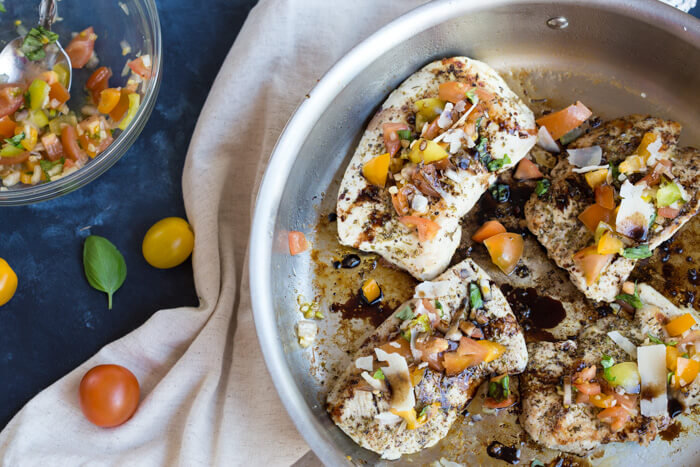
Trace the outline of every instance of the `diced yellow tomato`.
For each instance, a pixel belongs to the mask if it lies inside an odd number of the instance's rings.
[[[381,187],[385,186],[387,176],[391,157],[389,153],[385,153],[375,157],[363,165],[362,172],[364,177],[372,184]]]
[[[514,178],[518,180],[528,180],[542,178],[543,175],[537,165],[528,159],[525,158],[520,161],[516,170],[514,174]]]
[[[295,255],[299,254],[305,251],[309,248],[309,244],[305,236],[302,232],[296,231],[290,231],[288,235],[288,239],[290,254]]]
[[[495,220],[491,220],[484,223],[471,237],[473,241],[481,243],[485,240],[495,235],[506,232],[505,228],[499,221]]]
[[[646,163],[643,158],[637,155],[631,155],[626,157],[624,161],[619,164],[618,169],[620,173],[627,174],[643,171],[642,170],[646,167]]]
[[[423,162],[428,163],[438,161],[447,158],[449,155],[445,149],[437,143],[426,139],[420,139],[413,143],[409,156],[410,160],[415,163]]]
[[[98,105],[98,111],[104,114],[108,114],[116,107],[119,102],[121,95],[121,90],[113,88],[109,88],[101,91]]]
[[[600,185],[595,188],[595,199],[597,204],[606,209],[614,210],[615,206],[614,193],[614,189],[611,185],[603,184],[605,185]]]
[[[675,372],[677,365],[677,359],[681,354],[675,346],[666,346],[666,365],[669,371]]]
[[[601,255],[597,253],[597,246],[593,245],[582,250],[576,253],[573,258],[582,270],[587,284],[589,286],[595,283],[598,279],[602,270],[607,266],[612,259],[614,255],[610,254]]]
[[[597,253],[600,255],[617,254],[622,250],[623,246],[623,242],[613,233],[609,231],[605,231],[601,237],[597,245]]]
[[[447,101],[455,104],[461,100],[466,100],[466,93],[469,88],[467,84],[461,82],[452,81],[439,84],[438,96],[440,100]]]
[[[412,353],[409,342],[405,339],[399,338],[394,341],[386,343],[378,347],[388,353],[396,353],[406,358],[412,358]]]
[[[697,360],[681,357],[677,357],[676,363],[675,378],[676,386],[679,388],[685,387],[694,381],[700,371],[700,362],[696,361]]]
[[[20,175],[20,182],[24,184],[32,184],[32,179],[33,173],[28,173],[22,172]]]
[[[645,165],[651,154],[648,149],[649,145],[656,141],[656,135],[650,132],[646,132],[643,136],[639,146],[636,151],[636,154],[640,156],[644,161]]]
[[[558,139],[570,131],[578,127],[593,114],[585,105],[578,101],[576,103],[569,106],[562,110],[543,116],[536,120],[538,125],[546,127],[553,139]]]
[[[109,112],[110,117],[116,122],[119,122],[124,116],[127,112],[129,108],[129,97],[130,91],[126,89],[121,89],[120,99],[116,106]]]
[[[460,373],[470,366],[474,366],[480,363],[474,355],[460,355],[456,352],[446,352],[443,356],[443,363],[445,370],[446,376],[453,376]]]
[[[3,139],[7,138],[11,138],[15,133],[16,123],[8,116],[3,116],[0,120],[0,135]]]
[[[518,234],[506,232],[494,235],[484,240],[483,242],[489,252],[492,262],[496,265],[506,274],[512,273],[523,254],[524,248],[524,242],[522,237]]]
[[[672,320],[665,326],[667,331],[670,336],[678,336],[689,330],[692,326],[696,324],[696,320],[691,313],[687,313]]]
[[[406,421],[406,425],[407,429],[412,430],[416,429],[418,427],[418,423],[414,407],[407,411],[398,411],[393,408],[389,410],[394,414],[402,418]]]
[[[477,344],[485,349],[486,353],[483,359],[487,363],[488,363],[500,357],[506,350],[504,346],[496,342],[491,341],[487,340],[476,340]]]
[[[25,127],[16,127],[15,132],[24,132],[25,138],[21,140],[20,145],[28,151],[32,151],[36,145],[38,138],[38,132],[36,128],[30,125],[25,125]]]
[[[418,233],[419,241],[423,242],[432,240],[440,229],[440,225],[429,219],[416,216],[404,216],[397,219],[403,224],[409,227],[415,227]]]
[[[615,225],[615,210],[607,209],[597,204],[593,204],[586,208],[582,213],[578,215],[578,219],[592,232],[595,232],[600,222],[610,225]]]
[[[589,397],[590,403],[595,406],[601,408],[609,408],[614,406],[616,401],[614,397],[615,396],[603,394],[596,394]]]
[[[605,182],[607,178],[608,173],[608,169],[599,169],[592,171],[586,172],[584,176],[588,184],[592,189],[596,189],[597,186]]]
[[[426,368],[425,367],[421,368],[416,367],[411,371],[410,376],[412,386],[416,387],[421,381],[423,379],[425,372]],[[409,350],[409,355],[410,353],[410,348]],[[404,342],[408,342],[406,341],[404,340]]]
[[[367,302],[371,303],[378,299],[381,295],[381,290],[378,284],[375,279],[367,279],[362,286],[362,293]]]

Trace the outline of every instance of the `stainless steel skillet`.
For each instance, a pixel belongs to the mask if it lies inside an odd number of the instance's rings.
[[[439,0],[423,6],[395,20],[357,46],[327,73],[296,112],[279,139],[260,189],[252,231],[250,273],[256,325],[268,368],[289,414],[316,454],[329,466],[348,462],[346,456],[374,463],[378,458],[357,446],[333,425],[324,410],[323,387],[307,354],[297,345],[294,326],[299,317],[296,296],[312,296],[313,269],[310,260],[290,257],[286,245],[286,232],[298,225],[314,225],[319,215],[318,200],[335,197],[335,181],[342,172],[366,121],[393,88],[429,60],[452,55],[466,55],[485,61],[499,70],[518,93],[525,91],[532,97],[548,97],[552,103],[567,104],[579,98],[605,118],[640,112],[676,119],[684,125],[682,143],[700,146],[700,21],[654,0],[564,0],[556,2],[519,0]],[[692,445],[687,455],[700,451],[698,437],[682,441]],[[682,457],[674,457],[675,465],[683,465]],[[651,452],[650,461],[663,461]],[[633,463],[633,455],[621,463]]]

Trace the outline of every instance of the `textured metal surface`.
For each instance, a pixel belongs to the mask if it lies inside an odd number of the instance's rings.
[[[697,71],[700,60],[700,21],[653,0],[609,2],[605,0],[540,2],[522,0],[464,1],[435,1],[402,17],[374,34],[333,67],[296,112],[279,141],[260,191],[251,239],[251,285],[257,299],[254,305],[257,329],[267,364],[288,412],[320,459],[331,466],[347,461],[346,456],[373,462],[377,459],[357,446],[334,426],[324,411],[321,384],[310,373],[309,359],[296,343],[293,326],[299,318],[295,300],[298,295],[313,296],[312,265],[309,257],[289,257],[285,239],[287,231],[314,225],[319,214],[318,204],[331,186],[330,197],[335,196],[333,181],[341,175],[366,121],[391,90],[416,69],[433,59],[461,53],[485,61],[501,71],[517,92],[527,90],[561,105],[580,98],[605,118],[636,112],[647,112],[676,119],[684,125],[683,144],[700,144],[700,78]],[[550,28],[548,19],[566,17],[567,28]]]

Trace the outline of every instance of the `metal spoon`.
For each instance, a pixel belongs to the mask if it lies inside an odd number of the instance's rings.
[[[44,58],[36,61],[28,60],[20,50],[25,37],[18,37],[7,44],[0,54],[0,79],[7,83],[29,83],[43,72],[52,70],[56,64],[62,63],[68,72],[67,88],[69,91],[72,79],[72,71],[70,59],[58,41],[44,47],[46,54]],[[56,0],[42,0],[39,9],[39,25],[50,31],[57,14]]]

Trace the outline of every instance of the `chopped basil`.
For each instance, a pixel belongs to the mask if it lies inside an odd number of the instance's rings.
[[[476,92],[475,88],[470,88],[470,89],[466,91],[466,96],[472,104],[477,104],[479,100],[477,94],[476,96]]]
[[[509,376],[506,375],[498,381],[490,381],[488,388],[488,397],[489,397],[499,402],[504,400],[510,396],[509,380]]]
[[[548,192],[551,185],[551,184],[550,180],[546,179],[539,180],[536,185],[535,190],[534,190],[537,195],[541,197],[542,196]]]
[[[512,163],[511,162],[511,160],[507,154],[506,154],[500,159],[493,159],[487,163],[487,167],[490,172],[492,172],[496,171],[500,169],[506,164]]]
[[[476,151],[480,154],[482,154],[487,153],[487,149],[488,141],[486,137],[481,137],[476,147]]]
[[[413,138],[410,130],[406,129],[404,130],[398,130],[397,133],[400,139],[409,141],[413,140]]]
[[[421,411],[418,416],[419,418],[425,416],[430,407],[430,405],[425,405]]]
[[[620,174],[618,167],[619,166],[612,164],[614,163],[609,163],[609,165],[613,181],[617,181]]]
[[[51,181],[51,178],[49,172],[51,170],[55,167],[59,165],[63,165],[65,162],[65,158],[60,158],[62,159],[53,162],[45,160],[40,160],[39,162],[41,169],[45,175],[47,181]]]
[[[497,202],[501,203],[508,202],[510,195],[510,189],[508,185],[504,184],[495,184],[490,187],[490,192],[492,196]]]
[[[439,310],[441,319],[444,315],[444,310],[442,304],[437,300],[435,300],[435,305],[438,310]]]
[[[604,369],[604,377],[606,380],[611,382],[616,380],[616,377],[610,377],[610,369],[615,363],[614,359],[609,356],[604,354],[601,360],[601,364]]]
[[[682,356],[684,358],[689,359],[690,357],[688,353],[683,353]]]
[[[0,12],[5,13],[6,11],[6,9],[4,5],[4,2],[0,1]]]
[[[479,288],[477,284],[473,283],[469,283],[469,296],[471,309],[478,309],[483,306],[483,302],[482,295]]]
[[[667,374],[667,384],[671,384],[672,376],[675,374],[671,371],[670,370]]]
[[[658,215],[656,211],[656,209],[650,217],[649,226],[650,227],[652,227],[654,224],[656,220]]]
[[[654,336],[650,333],[646,333],[649,339],[652,343],[665,345],[668,346],[676,346],[678,342],[672,341],[665,343],[660,339]]]
[[[414,318],[415,316],[413,312],[409,306],[405,306],[402,310],[398,312],[396,316],[400,319],[405,321],[406,320],[410,320]]]
[[[40,26],[31,29],[25,37],[20,49],[28,60],[35,61],[45,58],[46,54],[44,47],[49,44],[56,42],[59,35]]]
[[[648,244],[644,244],[636,247],[626,248],[623,250],[622,254],[625,258],[634,259],[643,259],[652,256],[652,253],[649,248]]]
[[[377,370],[376,371],[373,375],[373,377],[374,379],[383,380],[385,379],[385,376],[381,368]]]
[[[510,394],[509,381],[509,377],[510,376],[506,375],[500,380],[502,387],[502,391],[504,398],[507,398]]]
[[[20,144],[23,139],[25,139],[25,134],[22,132],[10,138],[3,140],[7,143],[19,148],[22,148],[21,144]]]
[[[639,296],[636,283],[635,284],[634,294],[620,294],[616,296],[616,300],[620,300],[628,304],[636,309],[640,309],[643,305]]]

